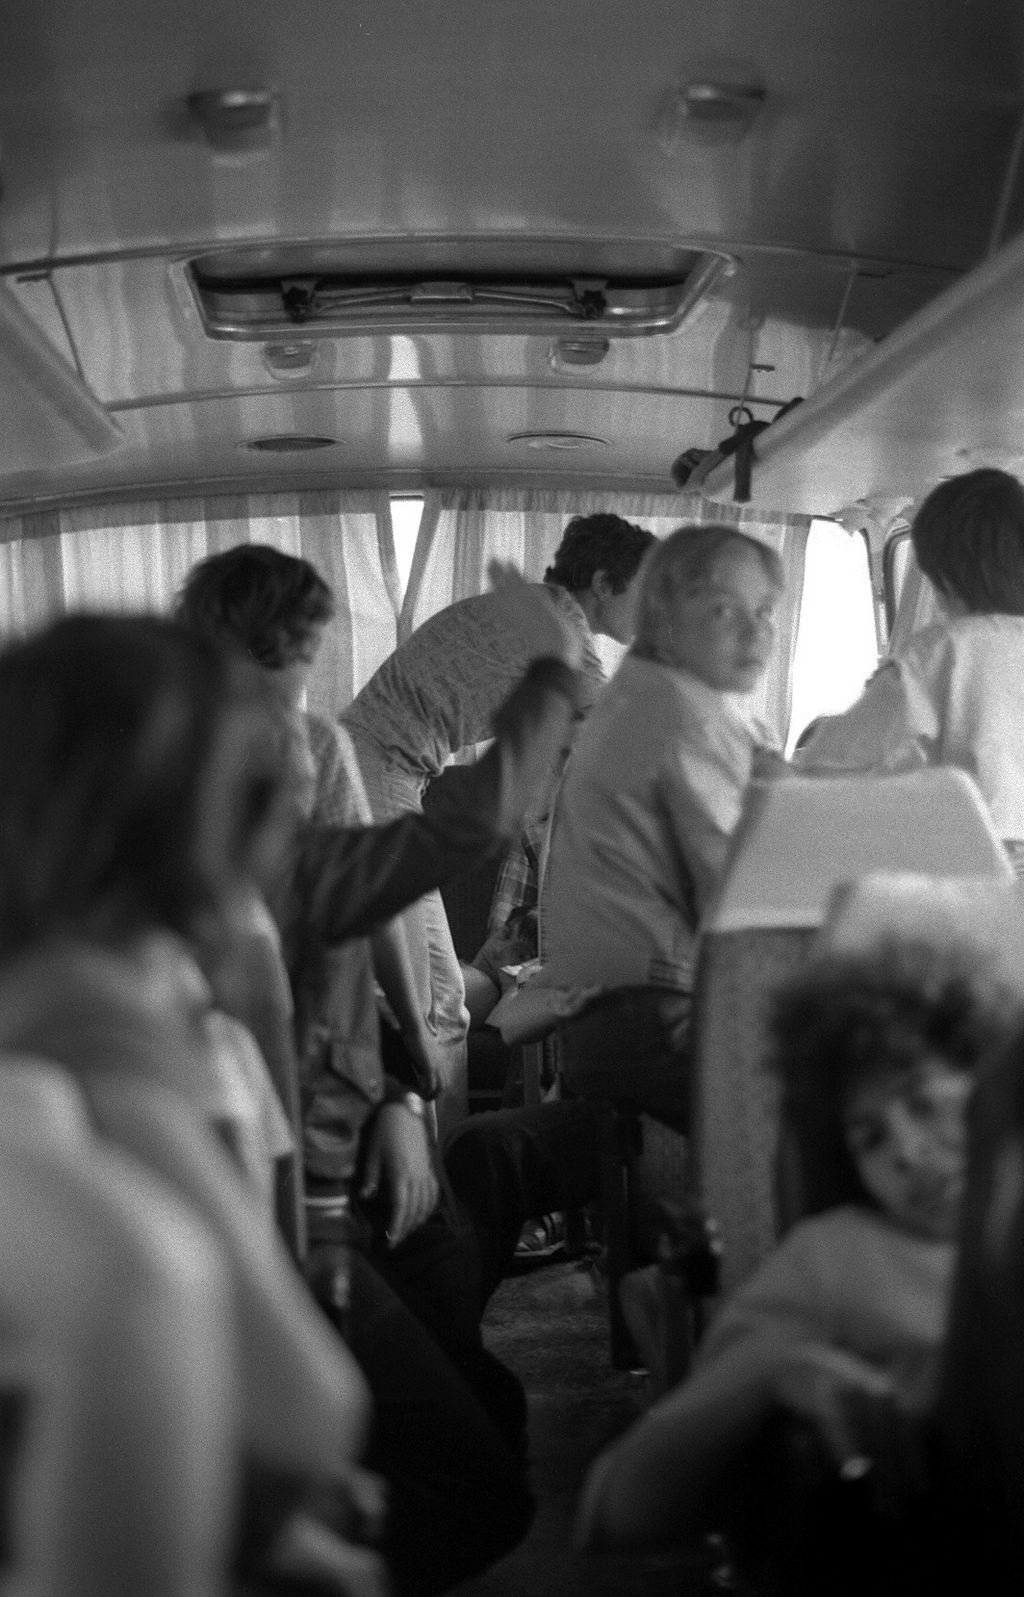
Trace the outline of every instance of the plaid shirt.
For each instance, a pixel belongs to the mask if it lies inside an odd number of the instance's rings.
[[[538,901],[540,856],[547,828],[547,818],[527,825],[507,850],[497,878],[489,915],[488,936],[501,932],[517,910],[536,908]]]

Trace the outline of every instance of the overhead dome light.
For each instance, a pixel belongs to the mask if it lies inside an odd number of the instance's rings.
[[[199,126],[208,145],[215,156],[242,157],[260,154],[270,149],[280,132],[281,125],[279,99],[274,89],[261,85],[249,86],[237,85],[193,92],[187,98],[188,111]]]
[[[314,451],[334,446],[340,441],[336,438],[320,435],[270,435],[245,441],[241,447],[255,451],[277,453]]]
[[[263,347],[263,363],[273,376],[282,378],[307,376],[312,370],[317,360],[317,345],[307,340],[267,342]]]
[[[548,353],[548,364],[556,370],[568,367],[593,367],[599,365],[609,353],[610,341],[603,337],[581,337],[579,338],[561,338],[550,345]]]
[[[761,86],[699,81],[688,83],[682,93],[686,116],[689,120],[707,125],[749,123],[765,101],[765,92]]]
[[[506,440],[510,443],[522,443],[533,450],[569,451],[609,447],[609,441],[598,436],[567,432],[527,432],[510,435]]]
[[[765,87],[754,81],[738,81],[709,77],[677,82],[666,94],[658,114],[655,130],[659,144],[666,154],[676,154],[684,142],[710,144],[737,144],[749,133],[766,100]]]

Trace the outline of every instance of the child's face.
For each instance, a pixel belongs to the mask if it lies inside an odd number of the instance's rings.
[[[707,580],[699,590],[681,595],[673,609],[673,655],[676,663],[718,691],[745,693],[754,690],[768,663],[775,640],[775,614],[779,594],[756,553],[739,547],[724,550],[713,564]]]
[[[970,1075],[935,1056],[904,1075],[866,1082],[850,1091],[843,1115],[847,1145],[864,1187],[897,1225],[918,1235],[937,1240],[952,1240],[957,1230],[964,1183],[966,1156],[966,1107],[972,1084]]]

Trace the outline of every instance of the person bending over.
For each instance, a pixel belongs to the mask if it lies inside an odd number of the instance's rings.
[[[452,757],[491,737],[493,715],[531,661],[530,645],[491,593],[459,600],[424,622],[378,669],[339,718],[353,742],[376,821],[419,810],[426,785],[441,773]],[[631,636],[635,580],[642,557],[653,542],[653,535],[613,515],[592,515],[570,521],[543,584],[535,585],[578,638],[584,682],[581,710],[597,697],[605,678],[592,638],[601,634],[626,643]],[[417,908],[413,955],[421,986],[421,1003],[430,1016],[444,1063],[440,1119],[444,1130],[466,1115],[466,1034],[468,1026],[461,971],[439,894],[431,893]],[[553,783],[562,762],[560,750],[549,773]],[[535,813],[544,814],[546,799],[539,795]]]

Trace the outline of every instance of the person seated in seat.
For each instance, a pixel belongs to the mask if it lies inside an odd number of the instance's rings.
[[[574,672],[560,659],[540,658],[499,720],[495,745],[476,769],[478,812],[409,817],[379,829],[319,828],[304,842],[295,832],[296,798],[281,764],[281,704],[247,661],[178,625],[153,618],[74,617],[0,654],[0,727],[7,749],[0,784],[0,1046],[54,1060],[80,1081],[101,1134],[127,1149],[193,1204],[224,1247],[242,1352],[237,1454],[259,1486],[246,1527],[259,1533],[257,1566],[279,1518],[266,1479],[287,1508],[315,1490],[319,1512],[301,1518],[308,1534],[291,1561],[330,1570],[344,1551],[322,1522],[380,1506],[353,1464],[358,1457],[387,1478],[391,1498],[382,1542],[395,1592],[438,1593],[493,1561],[524,1533],[532,1509],[522,1466],[433,1338],[366,1261],[353,1256],[346,1303],[331,1301],[331,1325],[298,1276],[266,1212],[213,1128],[225,1101],[213,1054],[212,993],[198,961],[235,936],[234,898],[284,877],[283,925],[303,949],[307,928],[319,939],[363,934],[442,874],[515,832],[538,777],[562,743],[574,711]],[[447,1284],[461,1280],[451,1249],[422,1289],[443,1322]],[[382,1110],[422,1139],[422,1115],[398,1101]],[[403,1193],[388,1193],[380,1231],[409,1218]],[[564,634],[557,625],[549,636],[555,654]],[[334,1327],[342,1322],[352,1351]]]
[[[920,1482],[919,1419],[933,1400],[952,1277],[966,1165],[966,1108],[975,1075],[1019,1032],[1022,996],[996,980],[987,961],[970,949],[910,942],[821,957],[780,994],[774,1022],[774,1058],[800,1149],[810,1160],[808,1190],[831,1188],[832,1204],[797,1224],[755,1275],[724,1302],[699,1349],[694,1372],[599,1457],[589,1472],[579,1507],[578,1541],[593,1550],[678,1544],[736,1517],[735,1493],[746,1492],[736,1522],[740,1527],[772,1482],[754,1468],[755,1448],[766,1424],[781,1410],[807,1423],[842,1478],[865,1481],[882,1509],[889,1511]]]
[[[557,1211],[582,1208],[600,1195],[599,1101],[625,1097],[684,1133],[689,1128],[689,1030],[693,965],[699,916],[720,875],[763,733],[739,713],[734,696],[751,693],[768,664],[774,640],[774,613],[783,582],[782,564],[773,549],[728,524],[681,527],[650,551],[640,572],[634,644],[579,733],[561,784],[543,893],[544,968],[524,991],[544,1028],[557,1019],[561,1072],[575,1099],[475,1115],[456,1129],[444,1147],[447,1178],[474,1227],[484,1302],[510,1266],[524,1223]]]
[[[240,1362],[230,1452],[239,1474],[228,1490],[261,1507],[240,1526],[237,1551],[249,1574],[263,1579],[307,1492],[322,1489],[339,1516],[371,1423],[371,1396],[364,1375],[307,1294],[264,1206],[257,1201],[214,1129],[224,1103],[211,1026],[212,998],[194,948],[219,941],[237,884],[246,878],[274,808],[279,781],[268,750],[262,692],[246,666],[172,624],[152,618],[73,616],[0,653],[0,732],[7,752],[0,773],[0,1048],[58,1064],[78,1082],[98,1132],[173,1189],[222,1247]]]
[[[523,681],[497,713],[494,744],[426,814],[416,812],[371,830],[321,826],[314,814],[301,817],[289,846],[287,865],[271,894],[295,994],[307,1175],[312,1198],[329,1208],[345,1196],[377,1269],[421,1319],[486,1404],[493,1393],[494,1361],[482,1358],[476,1298],[460,1290],[466,1277],[450,1216],[440,1207],[424,1120],[403,1084],[384,1075],[355,1079],[345,1049],[347,993],[329,979],[333,952],[433,885],[472,865],[517,829],[532,796],[568,732],[575,707],[576,674],[560,656],[576,657],[575,639],[546,599],[516,574],[494,568],[520,636],[534,635],[536,658]],[[329,1242],[330,1223],[313,1224],[315,1240]],[[438,1274],[446,1255],[451,1255],[445,1281]]]
[[[774,614],[783,583],[782,564],[773,549],[727,524],[680,527],[650,554],[642,571],[634,646],[581,731],[559,792],[545,883],[545,982],[554,987],[601,987],[604,993],[559,1030],[563,1079],[575,1094],[607,1099],[628,1096],[649,1112],[685,1130],[689,1119],[688,1038],[697,925],[724,864],[729,839],[739,818],[755,752],[765,735],[740,714],[734,700],[758,686],[774,646]]]
[[[822,718],[794,758],[795,766],[810,773],[897,772],[940,763],[961,767],[975,780],[1018,872],[1024,863],[1024,487],[1015,477],[995,468],[983,468],[943,481],[925,497],[913,518],[910,538],[919,566],[934,587],[947,616],[913,635],[897,656],[885,659],[856,703],[842,715]]]
[[[192,568],[175,601],[174,616],[191,629],[245,653],[284,704],[301,718],[313,763],[312,818],[317,825],[359,827],[373,823],[352,743],[341,726],[305,708],[306,689],[326,632],[336,612],[332,590],[311,563],[267,545],[246,543],[206,558]],[[435,1092],[439,1082],[433,1057],[434,1040],[428,1028],[426,1010],[420,1004],[404,920],[400,917],[382,923],[369,938],[351,938],[330,955],[331,982],[346,994],[346,1030],[341,1034],[341,1015],[334,1017],[340,1052],[357,1075],[374,1076],[382,1071],[377,983],[426,1096]]]
[[[461,1230],[439,1202],[423,1101],[383,1068],[365,1069],[347,1046],[356,994],[340,979],[335,956],[425,891],[474,862],[516,831],[576,713],[576,641],[547,600],[512,571],[494,568],[509,623],[526,642],[534,663],[494,719],[495,743],[442,805],[377,827],[327,826],[309,803],[311,784],[302,780],[303,737],[292,737],[293,799],[278,866],[264,874],[293,989],[306,1173],[312,1198],[310,1263],[318,1294],[369,1375],[378,1409],[368,1460],[389,1479],[392,1512],[384,1544],[398,1588],[432,1593],[484,1566],[522,1533],[529,1514],[521,1456],[526,1403],[516,1379],[482,1349],[476,1296],[468,1289]],[[346,1308],[337,1301],[338,1273],[321,1268],[337,1243],[346,1248],[350,1275]]]

